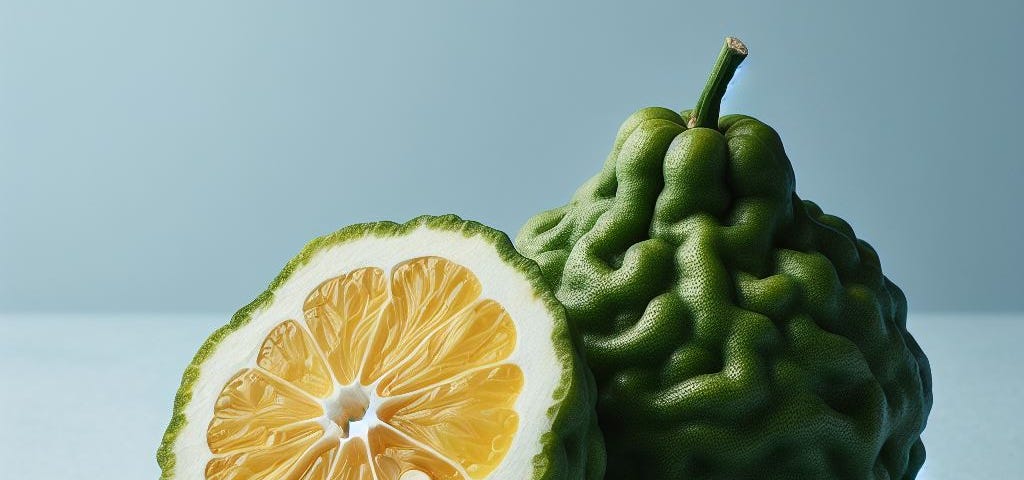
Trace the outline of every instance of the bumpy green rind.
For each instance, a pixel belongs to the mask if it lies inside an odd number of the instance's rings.
[[[542,438],[542,452],[532,459],[534,469],[532,478],[538,480],[599,480],[604,477],[605,465],[604,443],[593,412],[596,399],[594,379],[578,354],[566,323],[563,307],[555,298],[536,263],[518,254],[506,234],[477,222],[465,220],[455,215],[430,216],[424,215],[403,224],[386,221],[353,225],[311,241],[284,268],[263,293],[235,314],[230,322],[213,333],[202,345],[185,371],[174,404],[172,417],[157,453],[157,460],[161,470],[161,480],[174,480],[176,458],[173,447],[187,420],[183,414],[192,397],[192,390],[202,366],[224,338],[249,323],[254,313],[268,306],[273,300],[275,291],[299,268],[307,264],[316,253],[328,247],[367,237],[385,238],[406,235],[421,227],[450,232],[459,232],[467,238],[479,237],[492,245],[500,259],[520,272],[533,286],[535,294],[544,301],[555,322],[552,340],[562,368],[560,385],[553,395],[555,401],[547,413],[553,427]]]
[[[776,131],[758,120],[739,115],[721,117],[718,128],[686,128],[689,113],[649,107],[637,112],[624,122],[603,170],[581,187],[566,206],[539,214],[525,225],[515,243],[522,253],[538,262],[567,310],[570,325],[578,333],[598,385],[598,414],[608,450],[608,479],[913,479],[925,458],[921,437],[932,402],[928,361],[906,328],[906,301],[901,291],[882,274],[877,254],[846,222],[795,196],[793,171]]]

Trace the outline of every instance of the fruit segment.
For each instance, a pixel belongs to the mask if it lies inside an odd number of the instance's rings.
[[[436,332],[402,364],[380,380],[377,393],[383,396],[399,395],[440,383],[468,370],[481,366],[498,362],[508,357],[514,349],[516,344],[515,325],[500,304],[490,300],[482,300],[461,314],[446,328]]]
[[[331,480],[331,468],[339,449],[336,441],[332,441],[335,445],[323,451],[318,455],[301,470],[297,469],[292,476],[298,480]]]
[[[207,464],[205,475],[207,480],[276,480],[290,478],[296,478],[296,474],[307,470],[307,452],[323,434],[317,427],[314,431],[308,431],[284,443],[268,442],[267,446],[253,448],[235,453],[215,457]]]
[[[404,480],[423,476],[416,473],[422,473],[432,480],[466,480],[453,466],[435,455],[405,439],[387,427],[379,426],[369,431],[369,442],[374,464],[379,480]]]
[[[215,405],[214,415],[207,430],[207,439],[211,452],[215,454],[227,453],[283,443],[321,431],[317,424],[308,421],[322,414],[322,409],[302,392],[276,380],[255,369],[248,369],[240,372],[224,387]]]
[[[362,377],[362,384],[370,384],[394,368],[404,359],[409,356],[428,335],[452,320],[455,315],[472,304],[480,295],[482,288],[475,276],[467,269],[445,259],[437,257],[421,257],[401,263],[393,269],[391,284],[391,303],[384,308],[378,333],[372,344]]]
[[[322,359],[305,330],[295,320],[288,320],[275,327],[267,336],[261,348],[257,363],[262,368],[314,396],[323,397],[331,393],[333,388],[332,380]]]
[[[338,382],[343,385],[350,384],[356,379],[368,345],[375,333],[380,312],[388,298],[383,270],[370,267],[355,270],[347,274],[328,280],[316,288],[305,300],[304,313],[307,324],[322,352],[327,356],[327,360]]]
[[[341,451],[341,456],[331,475],[330,480],[374,480],[372,471],[372,467],[368,458],[367,446],[362,438],[354,438],[345,442]]]
[[[507,453],[518,425],[518,415],[512,407],[524,383],[522,372],[516,365],[505,364],[476,371],[419,394],[386,402],[377,413],[379,418],[412,438],[429,446],[448,458],[459,463],[472,478],[482,478],[494,470]]]

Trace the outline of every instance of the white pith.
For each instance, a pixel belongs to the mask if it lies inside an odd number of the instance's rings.
[[[516,325],[517,347],[503,363],[517,364],[523,372],[524,384],[514,406],[519,415],[519,426],[507,454],[500,465],[487,478],[495,479],[530,478],[533,473],[532,458],[541,452],[541,438],[551,427],[548,410],[553,404],[552,394],[559,386],[563,368],[552,344],[552,320],[547,306],[521,272],[503,262],[487,239],[423,227],[401,236],[380,238],[370,236],[327,247],[316,253],[274,292],[274,298],[267,306],[253,313],[250,322],[224,338],[202,365],[192,391],[192,400],[184,409],[186,422],[173,448],[176,458],[174,479],[203,480],[206,465],[213,456],[206,442],[206,430],[213,413],[214,403],[225,383],[239,370],[254,367],[259,348],[266,334],[281,322],[291,319],[305,326],[302,307],[307,295],[323,281],[362,267],[380,267],[388,276],[395,265],[408,259],[425,256],[441,256],[470,269],[482,284],[481,298],[493,299],[502,305]],[[328,399],[317,399],[326,413],[316,420],[325,429],[324,442],[342,438],[344,429],[333,421],[343,401],[360,401],[356,392],[372,393],[374,386],[336,385]],[[364,419],[349,423],[348,438],[364,437],[371,426],[379,423],[375,413],[384,399],[367,394],[368,406]],[[416,472],[407,472],[400,480],[418,480],[428,478]],[[451,462],[461,472],[462,466]]]

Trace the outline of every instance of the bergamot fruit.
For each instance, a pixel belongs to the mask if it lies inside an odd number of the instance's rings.
[[[403,225],[387,222],[356,225],[311,242],[256,300],[241,310],[203,345],[184,374],[171,421],[158,454],[163,480],[369,480],[600,479],[604,468],[603,452],[593,413],[593,381],[576,357],[561,307],[548,290],[535,264],[516,253],[505,234],[453,216],[419,218]]]
[[[598,414],[608,450],[608,479],[913,479],[926,456],[920,438],[932,401],[928,361],[906,328],[907,305],[902,291],[882,274],[877,253],[844,221],[794,194],[794,174],[778,134],[766,124],[745,115],[718,116],[720,100],[747,47],[729,38],[695,110],[679,113],[663,108],[645,108],[631,115],[622,126],[604,168],[578,190],[566,206],[539,214],[526,224],[515,242],[522,253],[538,262],[566,309],[598,384]]]

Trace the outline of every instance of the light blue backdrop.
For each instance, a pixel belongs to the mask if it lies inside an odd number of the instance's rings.
[[[405,220],[417,214],[455,212],[514,233],[527,216],[565,201],[577,185],[598,169],[622,120],[637,108],[653,104],[688,109],[696,99],[725,34],[740,36],[752,53],[733,86],[723,110],[756,115],[780,131],[796,170],[798,193],[848,220],[882,255],[885,272],[906,290],[913,310],[1024,310],[1021,195],[1024,184],[1020,28],[1024,21],[1023,2],[619,2],[609,6],[586,2],[385,2],[150,2],[96,0],[73,2],[0,2],[0,311],[232,311],[256,295],[306,240],[350,223],[378,219]]]

